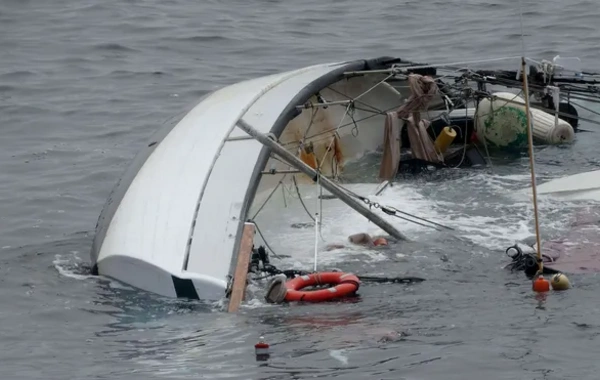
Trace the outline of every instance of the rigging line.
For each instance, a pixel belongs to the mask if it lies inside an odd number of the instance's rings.
[[[597,95],[599,91],[598,85],[600,84],[600,81],[594,81],[593,83],[583,82],[582,81],[570,82],[560,80],[560,78],[555,78],[555,85],[567,90],[574,92],[579,92]]]
[[[430,220],[399,210],[394,207],[388,206],[382,206],[389,210],[393,211],[395,213],[400,213],[408,216],[431,224],[437,226],[441,227],[445,229],[454,231],[455,229],[451,227],[449,227],[440,223],[434,222]],[[410,220],[411,221],[418,224],[417,222]],[[392,215],[397,217],[399,217],[396,215]],[[430,227],[432,226],[428,226],[426,227]]]
[[[431,122],[438,120],[442,118],[442,115],[448,115],[448,109],[443,110],[433,109],[428,109],[426,110],[416,110],[419,112],[427,112],[428,114],[432,112],[441,112],[440,115],[427,119]],[[385,115],[385,113],[373,111],[358,107],[355,107],[355,109],[361,111],[366,112],[377,115]],[[451,106],[450,110],[455,110]]]
[[[390,75],[365,92],[354,99],[348,95],[343,93],[340,91],[328,86],[327,87],[329,90],[347,98],[349,100],[351,100],[356,103],[360,103],[375,110],[380,113],[383,114],[388,111],[383,111],[374,106],[364,102],[357,100],[377,86],[394,76],[394,74],[390,74]],[[439,80],[452,77],[452,75],[456,75],[462,69],[457,69],[445,75],[436,78],[434,79]],[[393,87],[406,88],[410,88],[410,86],[396,86],[389,84]],[[451,84],[445,84],[451,87]],[[360,109],[356,105],[355,108]],[[369,111],[361,109],[368,112],[373,112]],[[407,81],[404,78],[403,81]],[[399,108],[402,104],[398,106]]]
[[[268,243],[261,231],[256,221],[252,220],[255,226],[257,231],[261,237],[263,241],[267,247],[271,252],[272,255],[276,258],[281,259],[281,256],[277,255],[275,252]]]
[[[496,98],[499,102],[503,102],[504,104],[499,107],[500,108],[492,109],[489,113],[477,114],[481,116],[479,117],[490,115],[499,110],[500,110],[505,107],[509,107],[511,103],[512,104],[518,104],[522,105],[524,104],[514,100],[518,97],[522,95],[525,96],[523,90],[522,90],[517,93],[518,94],[513,94],[514,96],[513,98],[507,99],[502,98],[498,98],[494,95],[490,95],[489,97],[492,98]]]
[[[415,224],[434,229],[440,231],[439,229],[434,226],[428,225],[424,223],[418,222],[405,217],[393,214],[391,216],[410,222]]]
[[[323,207],[322,209],[323,203],[323,187],[321,186],[319,186],[320,192],[319,197],[318,197],[320,201],[319,204],[319,213],[320,219],[319,217],[319,222],[322,226],[322,219],[323,211],[322,213]]]
[[[422,109],[416,111],[422,112],[426,112],[428,113],[436,111],[442,111],[441,114],[433,118],[428,119],[431,121],[435,121],[440,119],[444,116],[448,116],[448,111],[446,110],[443,111],[441,110]],[[505,100],[506,104],[502,105],[497,109],[493,111],[499,110],[510,105],[509,103],[516,103],[515,99],[524,93],[521,88],[517,94],[513,94],[513,98]],[[468,109],[467,102],[465,102],[466,117],[468,118]],[[365,109],[357,108],[358,109],[365,112],[373,112]],[[486,113],[484,114],[480,114],[480,116],[486,116],[492,113]],[[368,117],[373,117],[378,115],[371,115]],[[356,121],[359,122],[365,119],[361,119]],[[494,97],[490,93],[489,97]],[[456,110],[453,107],[452,110]],[[349,126],[350,124],[344,125]],[[500,99],[503,100],[505,99]],[[313,135],[316,136],[318,135]]]
[[[353,119],[353,121],[345,124],[340,125],[335,131],[349,126],[353,126],[357,123],[382,115],[397,108],[401,106],[402,104],[388,108],[380,113],[374,113],[370,115],[364,117],[360,119]],[[331,128],[330,129],[316,133],[311,136],[306,137],[314,140],[315,142],[314,138],[331,132],[335,129]],[[282,143],[283,146],[289,146],[298,142],[295,141],[291,141],[287,143]],[[509,102],[519,96],[522,92],[522,90],[512,99],[507,101]],[[328,138],[326,137],[321,139],[324,140]],[[436,120],[442,116],[440,115]],[[420,111],[425,111],[424,109]],[[580,119],[584,120],[583,118]]]
[[[302,145],[306,141],[306,137],[312,126],[314,121],[314,119],[319,109],[320,108],[316,107],[313,112],[308,126],[305,132],[302,140],[301,143]]]
[[[596,115],[599,115],[600,117],[600,112],[594,110],[590,108],[588,108],[578,103],[571,101],[571,103],[579,107]],[[561,95],[560,94],[561,98],[566,99],[567,97],[563,96],[565,95]]]
[[[395,73],[391,73],[391,74],[387,76],[387,77],[380,81],[369,89],[353,99],[354,102],[370,92],[378,86],[386,81],[395,75]]]
[[[327,88],[334,92],[347,98],[353,102],[358,102],[360,98],[368,93],[384,82],[387,83],[386,81],[398,74],[392,73],[367,90],[361,94],[354,98],[350,97],[350,96],[332,88],[328,85]],[[460,70],[454,70],[447,74],[439,77],[434,78],[437,80],[441,80],[455,74]],[[384,113],[374,106],[363,102],[359,102],[361,103],[378,111]],[[399,87],[401,86],[396,86],[390,85],[393,87]],[[406,88],[410,88],[410,86],[405,86]],[[403,79],[405,81],[407,80]]]
[[[338,129],[340,129],[348,126],[352,126],[356,123],[367,120],[380,115],[380,114],[373,114],[357,120],[356,119],[353,121],[346,124],[341,125]],[[325,134],[326,134],[334,130],[335,129],[331,128],[330,129],[319,132],[313,135],[306,138],[311,138]],[[402,102],[404,103],[388,108],[390,109],[383,110],[381,114],[388,112],[398,108],[404,104],[406,102]],[[281,145],[286,146],[292,145],[293,144],[297,142],[295,141],[290,141],[292,142],[285,143],[281,143]],[[415,96],[415,99],[421,97],[426,96],[424,95],[420,96]],[[420,111],[425,111],[423,110],[417,110]]]
[[[452,228],[415,215],[407,212],[401,211],[391,206],[380,206],[376,201],[374,208],[380,208],[382,207],[388,210],[406,215],[410,217],[424,221],[434,225],[437,225],[446,229],[455,230]],[[343,186],[338,184],[339,187],[350,195],[368,204],[369,205],[374,204],[366,197],[361,196],[347,188]],[[390,214],[382,209],[384,213],[406,220],[413,223],[423,225],[420,223],[394,214]],[[434,227],[425,225],[424,226],[432,228]]]
[[[304,203],[300,193],[299,190],[296,179],[296,178],[295,174],[292,178],[297,194],[301,204],[308,215],[313,221],[314,223],[315,219],[314,218],[308,210],[305,204]]]
[[[287,175],[288,174],[285,174],[278,183],[275,187],[271,192],[267,198],[260,207],[251,219],[254,220],[262,210],[268,202],[280,185],[282,185],[282,181],[284,180]]]
[[[334,133],[334,135],[329,145],[325,151],[321,159],[321,163],[320,161],[319,166],[317,169],[318,172],[320,172],[323,165],[324,164],[326,155],[330,152],[332,146],[336,138],[335,133],[336,135],[341,126],[352,105],[352,103],[348,103],[344,114],[341,119],[339,124]],[[355,121],[354,124],[356,125]],[[354,120],[353,117],[352,120]]]
[[[378,112],[382,112],[382,111],[378,109],[378,108],[363,101],[357,100],[359,101],[356,101],[350,97],[349,95],[345,94],[340,91],[328,86],[326,88],[333,92],[337,93],[339,95],[343,96],[347,98],[347,100],[355,101],[357,103],[359,103],[367,107],[371,107],[372,108]]]
[[[595,97],[586,98],[576,95],[570,95],[568,99],[572,99],[584,101],[587,101],[591,103],[600,103],[600,100],[596,99],[593,98]]]
[[[321,185],[319,186],[320,192],[320,193],[318,197],[319,199],[319,235],[324,242],[326,241],[322,235],[322,229],[323,221],[322,223],[323,217],[323,186]]]
[[[567,86],[558,86],[561,90],[561,92],[566,93],[569,95],[578,96],[583,98],[579,100],[581,100],[594,102],[598,102],[600,96],[597,91],[593,91],[583,90]]]
[[[508,87],[514,87],[522,89],[522,82],[516,80],[512,80],[503,78],[490,78],[482,79],[473,77],[470,79],[476,82],[482,82],[492,84],[496,84]],[[547,86],[543,85],[531,84],[533,85],[529,85],[529,89],[540,91],[544,91]],[[556,86],[559,87],[561,86]]]

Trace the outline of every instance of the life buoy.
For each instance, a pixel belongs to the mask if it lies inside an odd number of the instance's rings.
[[[307,275],[299,276],[286,282],[286,292],[285,301],[321,302],[349,295],[357,291],[361,282],[356,275],[350,273],[334,272],[323,272],[321,273],[314,273]],[[336,285],[325,289],[310,291],[302,291],[303,288],[318,285]]]

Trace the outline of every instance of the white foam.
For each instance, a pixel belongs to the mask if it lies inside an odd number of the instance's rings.
[[[504,175],[481,172],[470,176],[440,181],[419,183],[413,182],[399,182],[387,188],[378,196],[373,195],[378,184],[361,184],[343,185],[353,192],[367,197],[372,201],[452,227],[457,231],[449,232],[459,238],[491,250],[502,251],[517,241],[535,234],[533,208],[531,200],[527,198],[516,201],[510,196],[530,183],[529,173]],[[390,260],[389,254],[349,244],[347,236],[364,231],[374,236],[385,232],[338,199],[322,201],[323,210],[321,232],[318,242],[318,267],[330,266],[349,261],[364,261],[369,262]],[[296,198],[287,200],[287,209],[281,203],[274,208],[267,206],[256,219],[268,242],[276,253],[292,256],[277,265],[302,269],[313,268],[315,236],[314,227],[299,229],[288,228],[293,223],[312,222]],[[564,210],[575,205],[550,199],[538,199],[541,234],[555,234],[563,230],[569,221],[570,213]],[[425,242],[440,240],[440,232],[386,214],[372,207],[372,210],[413,240]],[[316,185],[303,185],[299,191],[311,215],[317,210]],[[346,247],[329,251],[325,250],[328,244],[340,244]],[[410,259],[416,258],[411,252],[403,252]]]
[[[329,350],[329,353],[331,357],[337,360],[343,364],[343,365],[347,365],[348,363],[348,357],[344,355],[345,350]]]
[[[368,256],[372,261],[386,260],[387,256],[376,251],[365,250],[365,248],[352,246],[347,239],[352,234],[364,232],[374,235],[385,234],[380,228],[342,202],[337,200],[323,200],[321,232],[317,243],[319,248],[318,255],[320,264],[330,264],[341,261],[358,253]],[[286,264],[301,268],[311,267],[314,261],[315,227],[285,231],[286,227],[293,223],[307,222],[311,220],[302,207],[294,204],[298,200],[287,200],[288,209],[281,207],[275,211],[266,207],[257,220],[259,227],[276,253],[291,255],[292,259],[284,260]],[[366,195],[374,203],[393,207],[404,212],[426,217],[438,221],[444,221],[443,215],[436,212],[434,204],[420,193],[419,189],[405,184],[398,184],[388,188],[379,196],[370,195],[377,186],[372,184],[357,184],[345,186],[359,195]],[[376,213],[412,239],[423,237],[423,233],[433,231],[427,228],[386,214],[375,208],[370,209]],[[311,214],[317,209],[316,186],[309,187],[303,186],[301,190],[302,197]],[[331,244],[340,244],[346,246],[342,249],[327,251],[326,247]]]
[[[64,256],[56,253],[53,263],[54,267],[56,268],[60,275],[70,278],[78,280],[85,280],[97,277],[90,274],[86,275],[77,273],[72,269],[77,268],[77,264],[74,264],[74,261],[81,261],[81,259],[77,257],[77,253],[70,253],[72,254]]]
[[[135,289],[122,283],[117,281],[111,280],[109,283],[109,287],[113,289],[128,290],[133,291],[131,290],[135,290]],[[92,277],[92,278],[97,276],[89,276]]]

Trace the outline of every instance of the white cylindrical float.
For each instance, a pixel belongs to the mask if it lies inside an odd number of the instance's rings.
[[[556,123],[556,117],[544,111],[538,109],[532,108],[531,112],[533,116],[533,137],[541,143],[550,144],[559,144],[572,142],[575,135],[573,127],[567,122],[559,118],[557,119],[558,123]]]
[[[514,148],[519,149],[527,146],[527,115],[525,109],[525,102],[523,98],[515,94],[507,92],[492,93],[492,99],[486,98],[480,102],[475,115],[475,124],[478,136],[492,147],[501,148]],[[538,109],[530,108],[533,127],[533,137],[536,141],[546,144],[558,144],[570,142],[574,139],[574,130],[569,123],[559,118],[557,124],[555,116]]]

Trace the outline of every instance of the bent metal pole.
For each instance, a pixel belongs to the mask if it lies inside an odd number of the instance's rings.
[[[336,196],[346,204],[381,228],[391,236],[400,240],[409,240],[408,238],[389,223],[365,207],[359,202],[347,194],[346,192],[325,176],[321,176],[311,167],[306,164],[287,150],[277,142],[258,131],[242,119],[237,122],[237,126],[278,155],[294,167],[310,177],[315,178],[319,177],[320,184],[327,190]]]

